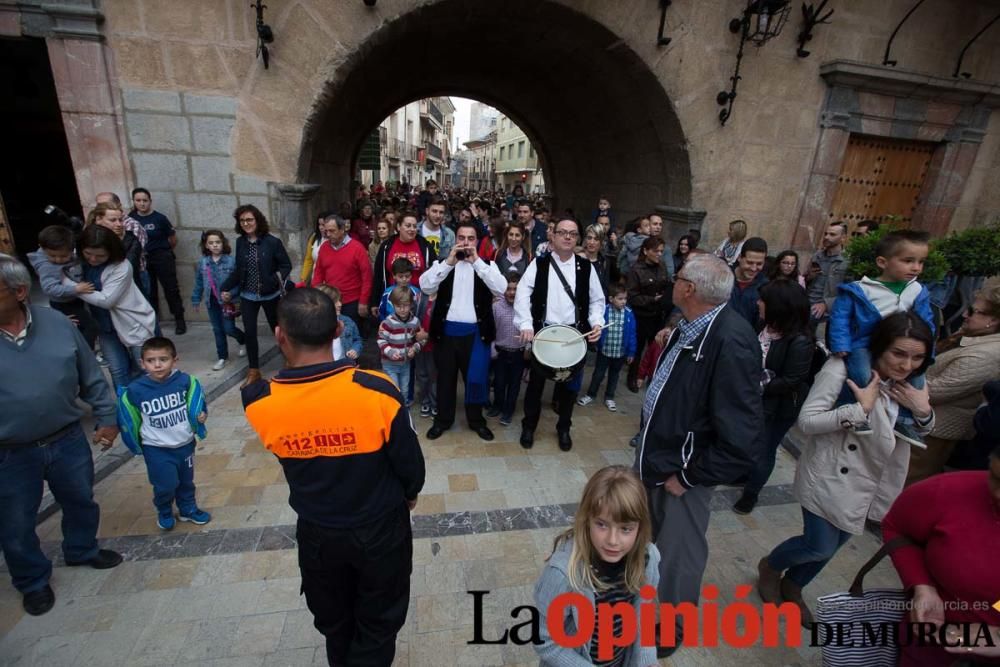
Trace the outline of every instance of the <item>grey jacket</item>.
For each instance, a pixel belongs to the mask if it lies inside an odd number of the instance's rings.
[[[50,301],[65,303],[77,299],[78,295],[75,289],[75,283],[70,285],[62,283],[64,276],[68,275],[76,281],[80,280],[81,274],[79,262],[75,258],[69,264],[63,265],[52,264],[43,249],[39,249],[26,255],[39,278],[41,288]]]
[[[823,269],[823,273],[819,276],[809,285],[807,290],[810,303],[813,304],[821,302],[825,303],[828,313],[832,310],[834,301],[838,295],[838,288],[845,280],[848,263],[846,257],[842,253],[832,256],[827,256],[824,250],[820,249],[811,257],[811,262],[817,262]]]
[[[831,357],[817,375],[812,388],[801,409],[797,425],[803,447],[797,466],[793,490],[794,497],[804,508],[828,521],[841,530],[856,535],[863,534],[866,517],[880,522],[903,488],[909,464],[911,445],[895,436],[893,429],[898,413],[898,405],[882,391],[867,418],[859,402],[836,406],[837,399],[847,377],[846,367],[842,359]],[[933,413],[927,421],[915,425],[918,432],[925,435],[935,427]],[[864,435],[857,430],[866,424],[872,430]]]
[[[563,541],[550,558],[536,583],[534,594],[535,604],[541,614],[540,633],[543,643],[534,647],[540,658],[540,665],[548,667],[573,667],[591,665],[590,654],[591,641],[579,648],[574,649],[562,647],[553,642],[547,628],[546,614],[554,598],[562,593],[577,592],[582,594],[594,605],[594,591],[588,589],[580,591],[571,588],[568,573],[569,562],[572,545],[571,541]],[[640,647],[638,638],[642,635],[637,624],[636,642],[627,650],[625,663],[626,667],[646,667],[657,663],[656,647]],[[653,543],[647,546],[646,557],[645,583],[656,587],[659,580],[660,553]],[[568,635],[575,635],[579,624],[575,607],[570,607],[570,613],[564,620],[564,627]],[[634,599],[636,619],[640,619],[639,606],[640,600],[638,594]]]

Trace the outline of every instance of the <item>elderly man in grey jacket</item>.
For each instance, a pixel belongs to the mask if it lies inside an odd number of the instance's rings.
[[[0,545],[15,588],[22,593],[25,612],[36,616],[48,612],[54,604],[54,593],[49,583],[53,565],[41,550],[35,526],[45,480],[62,510],[63,553],[68,566],[87,565],[102,570],[117,566],[123,560],[119,553],[99,548],[96,537],[100,511],[93,498],[94,466],[90,448],[79,421],[83,414],[77,396],[90,405],[98,425],[94,442],[107,449],[117,436],[114,397],[89,346],[67,317],[51,309],[28,305],[27,299],[32,280],[26,267],[15,258],[0,253],[0,391],[0,402],[5,412],[0,424]]]

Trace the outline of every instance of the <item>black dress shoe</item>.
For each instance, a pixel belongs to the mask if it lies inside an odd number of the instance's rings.
[[[476,429],[476,432],[481,439],[485,441],[490,441],[494,440],[494,434],[487,426],[483,426]]]
[[[427,432],[426,437],[431,440],[434,440],[442,436],[446,429],[436,424],[431,426]]]
[[[23,607],[26,613],[34,616],[38,616],[46,613],[53,607],[55,599],[54,592],[47,583],[42,589],[23,594]]]
[[[175,324],[175,335],[183,335],[187,332],[186,322],[182,319],[178,319]]]
[[[79,566],[88,565],[93,568],[101,570],[114,568],[123,561],[123,557],[118,553],[112,550],[100,549],[97,555],[86,561],[66,561],[66,566]]]
[[[523,448],[528,449],[532,448],[533,444],[533,430],[522,428],[520,439],[520,443]]]
[[[568,451],[572,449],[573,443],[569,431],[562,431],[558,433],[558,444],[559,448],[563,451]]]
[[[632,393],[638,393],[639,389],[638,385],[637,380],[627,380],[627,389]]]

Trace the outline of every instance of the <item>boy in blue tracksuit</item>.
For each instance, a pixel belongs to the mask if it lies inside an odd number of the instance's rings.
[[[893,313],[913,311],[934,331],[935,327],[929,291],[917,281],[929,252],[929,235],[925,232],[910,230],[888,232],[875,247],[876,262],[881,272],[875,280],[865,276],[860,280],[841,285],[830,313],[828,328],[828,336],[831,353],[844,359],[849,379],[859,387],[870,385],[872,371],[869,347],[871,334],[880,321]],[[915,431],[912,414],[901,405],[894,431],[899,438],[918,446],[923,446],[923,438]],[[856,400],[846,383],[838,403],[843,404]],[[908,382],[917,389],[924,387],[924,376],[920,375],[908,378]]]
[[[605,392],[605,404],[608,410],[614,412],[618,410],[614,397],[620,371],[625,363],[633,363],[637,345],[636,321],[632,310],[627,307],[627,293],[624,285],[619,283],[609,289],[610,300],[605,311],[605,319],[606,325],[597,344],[598,351],[595,366],[587,393],[578,399],[577,404],[585,407],[595,399],[604,376],[608,374],[608,382]]]
[[[155,336],[144,343],[141,350],[142,364],[146,374],[120,390],[118,401],[118,421],[123,441],[131,451],[144,456],[158,514],[158,527],[163,530],[171,530],[175,525],[173,506],[176,501],[180,520],[202,525],[212,520],[210,514],[196,507],[193,462],[196,438],[206,438],[205,421],[207,417],[207,407],[202,387],[196,379],[176,369],[177,353],[172,340]]]

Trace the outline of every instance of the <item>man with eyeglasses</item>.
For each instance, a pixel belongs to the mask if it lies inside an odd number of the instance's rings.
[[[579,227],[575,220],[565,218],[558,221],[553,232],[551,253],[532,261],[518,285],[515,300],[515,325],[520,330],[522,343],[530,344],[536,332],[545,326],[556,324],[573,326],[582,333],[588,333],[587,340],[594,343],[599,339],[604,321],[605,298],[598,275],[588,260],[574,254],[574,250],[579,239]],[[533,360],[524,401],[524,414],[520,443],[526,450],[534,445],[534,434],[541,412],[541,399],[547,377],[546,371],[537,360]],[[553,394],[558,410],[557,436],[559,448],[565,452],[572,448],[571,429],[573,407],[581,387],[582,368],[567,381],[557,383]]]

